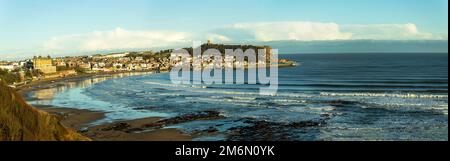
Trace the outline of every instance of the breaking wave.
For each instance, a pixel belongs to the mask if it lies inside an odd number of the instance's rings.
[[[323,96],[338,96],[357,97],[385,97],[404,98],[413,98],[432,99],[448,99],[448,95],[438,94],[414,94],[410,93],[404,94],[382,93],[337,93],[321,92],[320,95]]]

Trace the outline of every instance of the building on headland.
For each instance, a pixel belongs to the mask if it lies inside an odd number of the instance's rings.
[[[44,58],[42,57],[35,57],[33,60],[33,68],[36,70],[40,70],[42,73],[47,74],[51,74],[56,73],[56,66],[53,66],[53,60],[49,57]]]

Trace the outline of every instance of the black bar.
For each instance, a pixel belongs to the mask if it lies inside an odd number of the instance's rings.
[[[299,158],[334,159],[344,159],[358,155],[364,155],[364,158],[379,159],[383,159],[395,157],[403,158],[431,157],[436,156],[445,155],[448,142],[0,142],[1,156],[16,154],[13,152],[20,152],[29,155],[37,156],[42,155],[51,156],[55,154],[73,159],[84,159],[93,157],[98,158],[112,158],[122,160],[142,160],[141,158],[147,158],[143,160],[154,160],[156,158],[168,160],[234,160],[285,160]],[[264,146],[273,146],[273,152],[275,155],[267,156],[220,156],[220,146],[236,147],[243,146]],[[200,155],[192,156],[176,156],[176,148],[182,148],[183,146],[193,148],[210,148],[210,152],[206,158]],[[217,153],[211,153],[214,149]]]

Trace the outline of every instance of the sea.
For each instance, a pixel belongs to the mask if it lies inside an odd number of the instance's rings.
[[[207,86],[185,85],[176,85],[171,83],[169,73],[151,73],[125,74],[114,76],[89,78],[83,81],[67,82],[52,88],[29,92],[29,103],[35,105],[47,105],[62,107],[84,109],[106,112],[106,119],[91,123],[95,125],[110,122],[151,117],[169,118],[207,111],[219,111],[224,118],[216,120],[201,120],[171,125],[164,128],[176,128],[188,133],[193,133],[214,127],[218,130],[218,134],[198,137],[194,140],[205,141],[229,140],[233,129],[249,126],[248,119],[276,124],[287,124],[321,119],[325,124],[319,126],[305,127],[300,130],[295,128],[273,131],[284,135],[274,134],[270,140],[277,140],[276,136],[287,136],[290,141],[410,141],[441,140],[448,141],[448,53],[350,53],[348,54],[296,54],[280,55],[280,57],[296,61],[298,66],[279,69],[279,89],[276,95],[259,95],[260,85],[245,84],[241,85],[211,85]],[[250,135],[246,135],[238,140],[256,140]]]

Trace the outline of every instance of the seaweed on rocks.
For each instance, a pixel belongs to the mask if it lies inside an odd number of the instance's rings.
[[[197,113],[184,115],[166,119],[159,121],[155,123],[145,125],[148,127],[163,127],[168,125],[172,125],[189,122],[195,121],[206,120],[216,120],[225,118],[225,117],[220,115],[220,112],[214,111],[205,111]]]
[[[229,133],[227,139],[227,140],[232,141],[289,141],[296,140],[296,132],[307,132],[307,130],[324,126],[328,123],[326,121],[331,117],[326,117],[321,119],[304,121],[289,123],[282,123],[263,121],[261,121],[250,119],[243,122],[251,126],[245,126],[237,127],[229,129]]]

